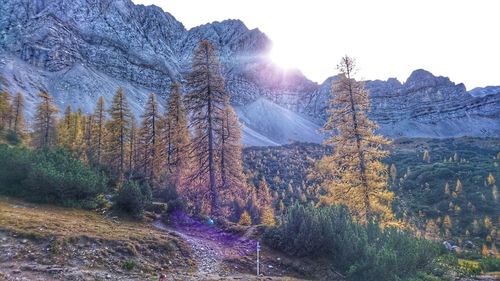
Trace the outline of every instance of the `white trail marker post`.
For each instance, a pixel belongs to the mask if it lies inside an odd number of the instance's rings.
[[[260,274],[260,263],[259,259],[260,249],[260,245],[258,241],[256,246],[257,260],[257,276],[261,275]]]

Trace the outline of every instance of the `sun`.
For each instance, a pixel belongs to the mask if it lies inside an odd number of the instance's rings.
[[[293,60],[294,56],[295,55],[291,49],[292,48],[280,47],[279,45],[273,44],[272,48],[269,54],[269,57],[272,62],[284,70],[287,70],[297,68],[297,66]]]

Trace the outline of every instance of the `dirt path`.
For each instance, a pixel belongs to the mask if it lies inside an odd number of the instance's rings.
[[[222,231],[212,226],[197,221],[180,212],[177,212],[171,215],[171,226],[166,226],[160,218],[154,222],[154,226],[159,229],[172,232],[178,235],[190,245],[197,267],[196,273],[200,276],[205,276],[209,275],[216,276],[225,276],[240,271],[227,263],[228,262],[255,255],[256,241],[243,238],[236,235]]]

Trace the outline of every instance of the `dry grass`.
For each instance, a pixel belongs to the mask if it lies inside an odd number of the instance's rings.
[[[50,236],[54,236],[66,238],[77,237],[87,237],[96,239],[132,241],[143,240],[163,240],[171,238],[167,233],[154,229],[151,225],[141,222],[114,219],[106,217],[97,213],[83,210],[27,203],[22,201],[0,197],[0,229],[21,235],[25,235],[31,238],[45,238]]]

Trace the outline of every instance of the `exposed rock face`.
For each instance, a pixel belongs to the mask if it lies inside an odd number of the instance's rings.
[[[391,78],[386,81],[365,81],[365,88],[369,91],[372,108],[369,116],[378,123],[380,132],[391,137],[437,137],[441,138],[463,136],[500,136],[500,87],[477,88],[468,93],[463,84],[455,84],[446,77],[437,77],[427,71],[419,69],[412,73],[405,83],[400,83],[397,79]],[[325,112],[330,93],[331,85],[336,78],[330,78],[313,94],[312,102],[306,107],[305,112],[326,118]]]
[[[47,89],[54,96],[60,107],[68,105],[91,112],[98,96],[103,95],[108,102],[118,87],[123,87],[135,112],[140,112],[148,94],[154,92],[165,98],[172,81],[181,81],[190,68],[192,52],[200,40],[208,38],[219,52],[227,88],[231,94],[231,102],[238,106],[240,113],[247,112],[245,116],[240,115],[244,124],[252,124],[250,128],[245,127],[246,140],[256,138],[247,134],[250,130],[265,138],[263,142],[253,141],[248,144],[278,144],[294,140],[321,140],[319,133],[312,137],[311,132],[324,122],[333,77],[319,85],[309,80],[298,71],[283,71],[272,64],[267,57],[271,41],[257,29],[250,30],[238,19],[202,25],[188,30],[170,14],[154,6],[135,5],[129,0],[2,0],[0,7],[0,88],[14,92],[21,91],[27,93],[28,109],[34,103],[36,92]],[[369,81],[365,84],[372,94],[372,116],[381,126],[381,132],[391,136],[416,136],[439,137],[463,135],[500,135],[500,91],[489,89],[476,89],[468,94],[462,84],[456,85],[444,77],[436,77],[424,70],[416,70],[403,85],[393,78],[386,81]],[[293,124],[302,126],[307,118],[318,124],[303,136],[296,133],[271,135],[264,129],[274,127],[260,118],[250,120],[248,116],[259,116],[248,112],[256,110],[257,106],[275,109],[283,115],[275,120],[298,119]]]

